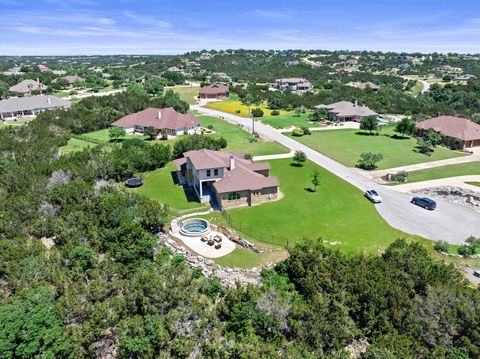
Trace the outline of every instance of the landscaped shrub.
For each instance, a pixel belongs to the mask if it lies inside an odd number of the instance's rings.
[[[449,243],[445,241],[436,241],[434,245],[434,249],[438,252],[442,252],[447,253],[449,248]]]
[[[300,137],[304,135],[304,131],[301,128],[297,127],[292,130],[292,136],[295,136]]]
[[[356,167],[367,170],[372,170],[376,168],[376,163],[383,159],[383,155],[380,153],[375,153],[368,152],[360,154],[360,159],[359,159],[356,165]]]
[[[271,110],[271,115],[273,116],[277,116],[281,113],[277,110],[273,110],[272,112]]]
[[[242,110],[239,109],[235,110],[235,114],[236,112],[238,114],[242,112],[240,111]]]
[[[263,117],[264,113],[262,109],[258,108],[253,108],[251,112],[253,117]]]
[[[311,135],[311,132],[309,128],[304,126],[302,126],[301,129],[302,130],[304,135]]]
[[[387,176],[387,180],[398,183],[406,183],[408,180],[408,172],[404,171],[401,171],[394,174],[388,174]]]
[[[215,127],[212,125],[208,125],[207,128],[211,130]]]
[[[250,153],[246,153],[244,156],[245,159],[251,160],[253,157],[254,156]]]

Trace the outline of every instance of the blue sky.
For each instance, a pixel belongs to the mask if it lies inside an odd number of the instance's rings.
[[[84,54],[175,54],[193,50],[239,48],[268,49],[337,49],[364,50],[480,53],[480,2],[473,0],[403,0],[399,1],[339,0],[274,0],[215,0],[155,0],[0,0],[0,55],[61,55]]]

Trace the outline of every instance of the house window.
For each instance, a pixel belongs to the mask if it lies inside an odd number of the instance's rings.
[[[218,176],[218,169],[214,169],[214,176]]]
[[[206,176],[209,177],[211,176],[211,170],[206,170]]]
[[[181,176],[184,177],[185,177],[186,173],[186,171],[185,170],[181,170]]]
[[[236,192],[230,192],[228,195],[228,200],[236,200],[241,198],[240,193]]]
[[[254,196],[258,196],[262,193],[259,191],[254,191],[253,194]]]

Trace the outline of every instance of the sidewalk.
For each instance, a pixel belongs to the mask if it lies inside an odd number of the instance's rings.
[[[289,153],[283,154],[264,155],[260,156],[255,156],[251,159],[254,161],[260,161],[269,160],[282,159],[289,158],[293,157],[295,153],[294,151],[290,151]]]

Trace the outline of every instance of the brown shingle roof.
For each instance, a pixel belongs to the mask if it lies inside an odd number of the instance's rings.
[[[42,90],[46,90],[47,88],[48,87],[41,83],[34,80],[28,79],[24,80],[17,84],[9,88],[9,91],[13,92],[22,93],[24,94],[33,91]]]
[[[222,152],[214,151],[206,149],[191,151],[184,153],[184,158],[188,158],[197,170],[220,168],[224,168],[224,177],[212,184],[218,193],[223,193],[235,191],[252,190],[258,190],[264,188],[274,187],[279,185],[277,177],[266,177],[254,171],[257,171],[270,169],[270,163],[254,163],[250,160],[245,159],[240,156]],[[180,159],[175,161],[178,171],[185,162]],[[235,163],[234,168],[230,170],[230,157],[233,156]]]
[[[228,94],[229,92],[229,87],[225,85],[219,84],[214,84],[206,86],[200,88],[199,93],[202,94],[216,94],[214,95],[221,94]]]
[[[417,128],[426,130],[431,128],[440,133],[446,136],[459,139],[464,141],[475,140],[480,139],[480,125],[477,124],[467,119],[457,117],[453,116],[441,116],[434,118],[430,119],[419,122],[416,125]]]
[[[148,108],[142,111],[128,115],[112,123],[113,126],[126,127],[138,126],[149,127],[153,127],[157,129],[170,129],[175,130],[181,128],[198,126],[200,123],[198,118],[191,114],[183,114],[176,111],[171,107],[166,108]]]
[[[373,111],[369,108],[365,106],[361,106],[347,101],[341,101],[328,105],[324,105],[314,106],[317,108],[324,108],[339,117],[354,117],[352,116],[364,117],[373,115],[377,115],[377,113]]]

